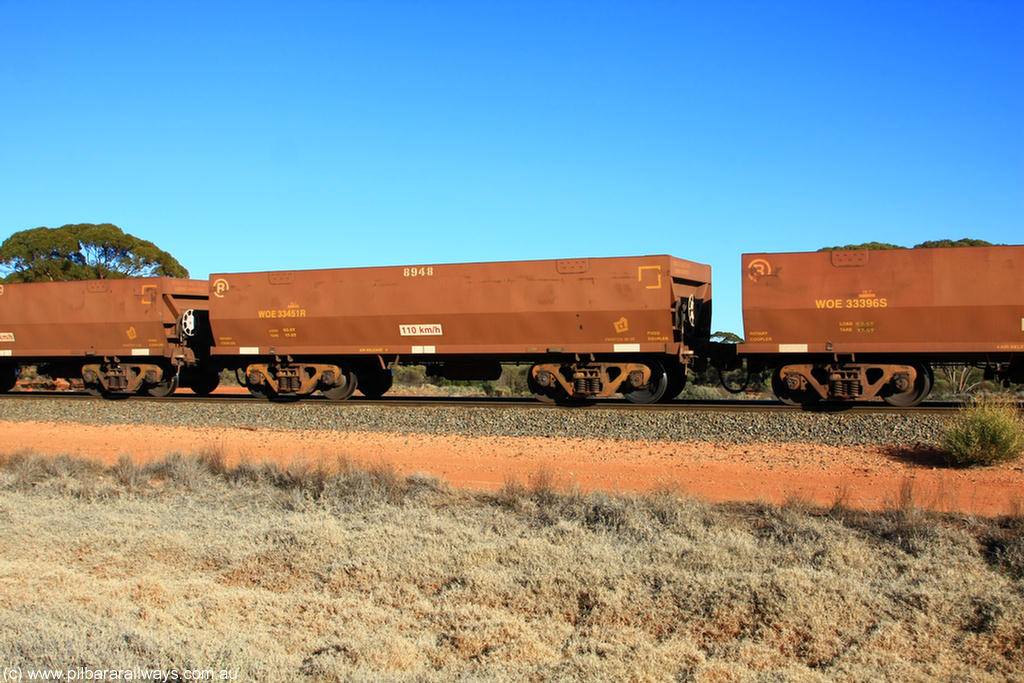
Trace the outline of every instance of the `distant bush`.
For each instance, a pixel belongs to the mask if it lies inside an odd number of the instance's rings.
[[[520,396],[531,396],[526,379],[530,366],[504,364],[500,378],[493,380],[456,380],[448,379],[437,374],[429,374],[427,367],[422,365],[402,365],[394,367],[394,382],[397,387],[437,387],[453,395]]]
[[[688,384],[679,395],[679,398],[697,400],[718,400],[723,398],[724,392],[716,386],[693,384]]]
[[[426,381],[425,367],[421,365],[399,365],[394,368],[393,372],[394,384],[399,386],[414,387],[418,387],[424,385]]]
[[[943,436],[947,463],[959,466],[991,465],[1016,459],[1024,452],[1024,423],[1019,410],[1013,403],[990,401],[976,402],[964,408],[949,424]]]
[[[503,396],[529,396],[532,394],[527,383],[527,377],[530,369],[530,365],[504,365],[502,375],[499,379],[494,382],[495,394]]]

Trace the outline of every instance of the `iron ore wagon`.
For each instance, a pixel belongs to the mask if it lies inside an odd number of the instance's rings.
[[[974,247],[877,250],[839,250],[808,253],[743,254],[742,259],[745,342],[737,350],[752,365],[774,367],[772,389],[782,401],[807,404],[821,400],[867,400],[878,397],[895,406],[911,406],[921,401],[932,388],[934,364],[965,363],[983,366],[986,377],[1024,383],[1024,246]]]
[[[318,391],[332,399],[346,399],[358,388],[365,396],[378,397],[391,388],[391,367],[401,363],[426,365],[431,372],[451,379],[496,379],[503,363],[528,363],[530,389],[544,401],[566,401],[621,392],[633,402],[646,403],[671,399],[684,387],[686,365],[710,336],[710,266],[662,255],[652,256],[213,274],[210,280],[210,312],[214,334],[213,358],[224,367],[235,370],[241,383],[260,396],[303,396]]]
[[[11,284],[0,284],[0,390],[7,391],[14,386],[20,366],[36,365],[40,373],[56,378],[81,379],[90,393],[110,395],[143,391],[155,396],[169,395],[181,384],[203,394],[215,389],[220,377],[209,363],[208,284],[204,281],[161,277]]]

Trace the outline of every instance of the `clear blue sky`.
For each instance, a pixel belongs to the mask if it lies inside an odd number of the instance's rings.
[[[172,252],[195,277],[227,271],[667,253],[713,265],[716,328],[740,330],[739,259],[743,251],[813,250],[827,245],[876,240],[911,245],[930,239],[970,237],[1010,243],[1024,243],[1024,3],[1018,2],[395,2],[42,2],[0,0],[0,239],[23,228],[109,221]]]

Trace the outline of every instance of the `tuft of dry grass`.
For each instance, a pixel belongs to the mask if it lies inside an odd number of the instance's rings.
[[[951,420],[943,435],[946,463],[963,467],[992,465],[1017,459],[1024,453],[1024,420],[1017,405],[1012,402],[983,399],[965,407]]]
[[[555,471],[489,494],[458,492],[425,475],[404,476],[385,466],[361,469],[342,458],[291,466],[245,463],[230,467],[215,453],[175,455],[143,467],[123,458],[110,467],[25,453],[0,457],[0,660],[13,667],[214,669],[236,672],[238,680],[287,681],[843,681],[1020,680],[1024,660],[1024,517],[991,520],[924,512],[907,484],[884,513],[818,509],[796,497],[786,505],[701,503],[673,489],[637,496],[559,490]]]
[[[494,499],[497,504],[508,510],[517,511],[522,509],[524,499],[528,494],[526,487],[517,479],[513,477],[506,477],[506,478]]]
[[[218,447],[212,447],[199,452],[196,457],[205,470],[211,474],[217,476],[224,476],[228,474],[229,470],[223,450]]]
[[[555,501],[557,494],[557,484],[555,474],[551,468],[545,467],[540,467],[529,476],[529,491],[531,496],[538,505],[550,505]]]

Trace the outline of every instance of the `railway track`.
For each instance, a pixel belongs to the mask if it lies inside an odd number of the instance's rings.
[[[823,404],[807,408],[787,405],[775,400],[764,399],[754,400],[689,400],[679,399],[665,403],[640,405],[621,399],[598,399],[579,405],[565,406],[543,403],[529,397],[394,396],[372,399],[355,396],[343,402],[329,400],[319,395],[303,398],[301,404],[332,406],[339,408],[363,406],[417,408],[425,407],[500,408],[528,408],[548,410],[658,412],[789,413],[844,413],[865,414],[938,415],[955,412],[963,406],[962,402],[940,401],[926,402],[912,408],[898,408],[883,404]],[[158,398],[138,395],[125,398],[133,402],[146,403],[187,402],[213,404],[266,404],[267,400],[244,394],[216,394],[202,397],[181,392],[171,397]],[[28,401],[56,398],[85,401],[105,402],[111,400],[95,397],[85,392],[65,391],[12,391],[3,395],[1,400]],[[297,401],[283,400],[275,403],[286,405]]]
[[[184,391],[172,398],[134,396],[127,400],[108,400],[77,392],[13,392],[0,397],[0,423],[34,421],[71,425],[159,424],[172,426],[241,428],[249,431],[282,430],[298,433],[325,431],[509,437],[550,437],[566,439],[603,439],[623,442],[648,441],[723,443],[803,442],[831,445],[873,445],[916,448],[921,444],[934,444],[957,404],[928,404],[912,409],[860,405],[838,410],[816,412],[765,400],[678,401],[666,404],[638,405],[621,400],[603,400],[576,407],[561,407],[525,398],[388,396],[376,401],[357,396],[343,402],[313,397],[299,401],[275,403],[241,394],[220,393],[207,397],[188,396]]]

